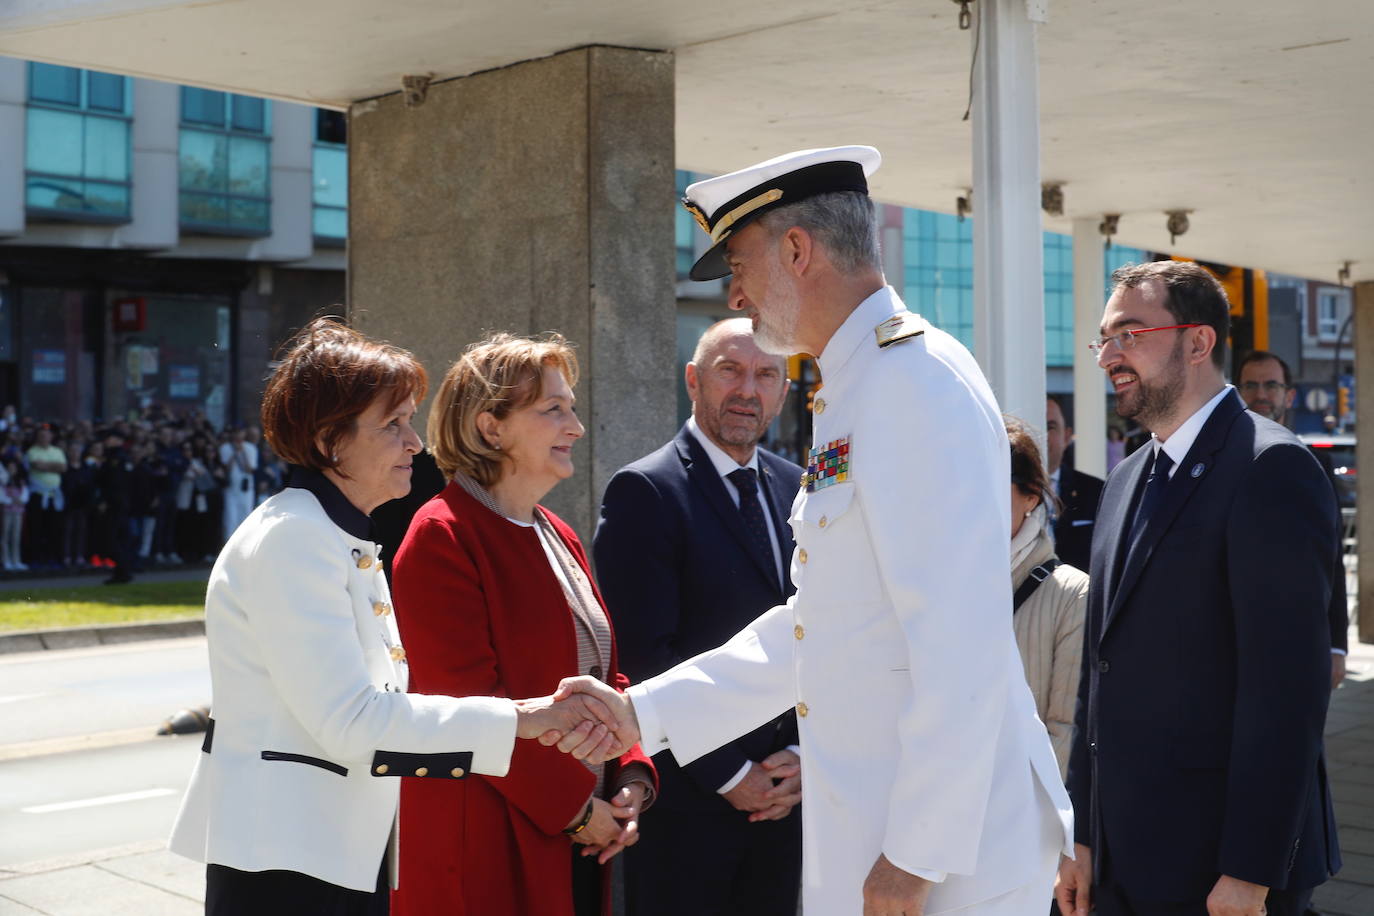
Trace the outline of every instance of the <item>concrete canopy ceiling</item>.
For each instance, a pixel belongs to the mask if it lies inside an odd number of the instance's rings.
[[[970,125],[961,119],[967,102],[971,43],[950,0],[677,0],[9,0],[0,7],[0,54],[337,107],[398,90],[402,74],[427,73],[449,79],[591,43],[674,50],[677,62],[678,166],[720,173],[790,149],[860,142],[878,146],[886,158],[872,185],[879,200],[948,212],[971,178]],[[1334,281],[1341,262],[1353,261],[1352,279],[1374,279],[1374,5],[1366,0],[1330,0],[1301,4],[1269,0],[1050,0],[1050,22],[1039,29],[1042,176],[1065,184],[1066,218],[1045,225],[1066,232],[1070,218],[1122,212],[1118,243]],[[1171,246],[1164,222],[1167,209],[1191,209],[1192,229]]]

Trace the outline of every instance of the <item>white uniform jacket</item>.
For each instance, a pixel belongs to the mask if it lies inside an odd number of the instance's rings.
[[[371,892],[396,821],[400,777],[463,778],[469,771],[498,777],[506,774],[515,738],[515,711],[510,700],[482,697],[460,699],[406,694],[407,671],[376,544],[366,539],[369,521],[323,475],[296,469],[289,487],[256,509],[222,549],[209,580],[206,617],[213,694],[212,723],[170,839],[173,852],[245,871],[292,870],[344,887]],[[389,857],[395,883],[395,854]]]
[[[1026,885],[1044,868],[1047,829],[1059,845],[1060,825],[1046,822],[1058,810],[1064,851],[1071,851],[1071,809],[1044,726],[1036,714],[1013,637],[1009,579],[1009,446],[996,400],[970,353],[954,339],[909,313],[890,286],[868,297],[836,332],[819,358],[824,385],[814,399],[815,479],[800,490],[791,517],[797,545],[791,569],[798,591],[788,604],[771,609],[728,643],[631,688],[648,754],[669,747],[683,764],[796,705],[802,749],[805,910],[830,916],[861,913],[863,882],[881,851],[897,867],[941,882],[928,897],[928,914],[974,904]]]

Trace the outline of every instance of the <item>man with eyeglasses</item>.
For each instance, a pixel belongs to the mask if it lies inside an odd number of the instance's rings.
[[[1296,392],[1287,363],[1276,354],[1261,349],[1249,353],[1241,360],[1236,369],[1237,386],[1249,410],[1281,424],[1285,424],[1288,411],[1292,406]],[[1343,563],[1333,579],[1332,598],[1329,610],[1331,642],[1331,686],[1334,691],[1345,679],[1349,620]],[[1313,450],[1315,456],[1335,488],[1334,474],[1329,455],[1321,451]]]
[[[1267,351],[1257,350],[1249,353],[1241,360],[1236,369],[1237,387],[1249,410],[1281,424],[1286,424],[1287,412],[1292,406],[1297,390],[1292,384],[1289,367],[1281,357]]]
[[[1121,463],[1105,484],[1093,541],[1083,671],[1068,782],[1075,809],[1075,858],[1062,861],[1056,893],[1063,915],[1085,916],[1093,904],[1101,916],[1202,916],[1300,916],[1308,892],[1341,866],[1320,744],[1329,693],[1329,634],[1326,617],[1340,541],[1335,497],[1312,455],[1287,428],[1249,412],[1223,376],[1230,307],[1217,280],[1195,263],[1163,261],[1119,268],[1093,349],[1117,394],[1117,413],[1150,431],[1153,440]]]

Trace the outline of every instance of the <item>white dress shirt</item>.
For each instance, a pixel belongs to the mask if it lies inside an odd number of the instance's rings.
[[[776,572],[779,582],[783,581],[784,570],[780,544],[771,509],[771,505],[759,482],[762,472],[759,463],[757,448],[753,450],[748,462],[740,464],[704,434],[692,415],[687,422],[688,429],[708,455],[714,468],[726,485],[725,489],[737,508],[740,502],[738,490],[728,475],[742,468],[754,469],[756,476],[756,492],[765,517]]]
[[[1169,473],[1170,480],[1181,466],[1205,424],[1215,409],[1234,387],[1228,384],[1193,414],[1165,441],[1151,433],[1156,457],[1160,447],[1166,452],[1174,463]]]

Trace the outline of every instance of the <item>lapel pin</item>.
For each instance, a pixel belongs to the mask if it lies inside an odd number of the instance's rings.
[[[1205,464],[1200,462],[1192,466],[1190,473],[1193,478],[1198,478],[1205,472]]]

